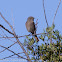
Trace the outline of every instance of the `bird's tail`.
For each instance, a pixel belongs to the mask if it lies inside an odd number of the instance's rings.
[[[35,38],[38,43],[39,40],[37,36],[36,34],[35,37]]]

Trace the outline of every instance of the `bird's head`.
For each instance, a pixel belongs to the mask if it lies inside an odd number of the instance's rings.
[[[34,17],[30,16],[29,18],[28,16],[28,20],[33,20],[34,22]]]

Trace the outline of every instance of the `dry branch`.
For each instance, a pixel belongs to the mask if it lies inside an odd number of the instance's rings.
[[[2,25],[0,23],[0,27],[1,27],[9,33],[13,35],[15,35],[7,29]]]
[[[55,13],[53,20],[53,23],[51,24],[54,24],[54,21],[58,11],[61,1],[62,0],[60,0]]]
[[[14,30],[10,23],[5,19],[1,13],[0,11],[1,18],[2,17],[3,18],[5,22],[9,25],[13,32],[13,34],[8,30],[6,28],[6,31],[13,35],[22,49],[27,57],[28,61],[31,62],[32,62],[30,59],[30,58],[28,54],[24,48],[22,44],[19,40],[18,37],[14,31]],[[3,29],[5,29],[4,26]]]
[[[38,35],[47,34],[49,33],[37,33],[39,34],[35,34],[29,35],[31,34],[20,36],[17,37],[19,38],[27,36]],[[0,37],[1,38],[16,38],[14,37]]]
[[[18,42],[16,42],[11,45],[6,48],[9,48],[15,44]],[[0,51],[0,53],[1,53],[7,49],[3,49],[5,50]]]
[[[14,34],[14,31],[12,25],[5,19],[1,13],[0,11],[0,14],[4,21],[9,25],[13,32]]]
[[[48,24],[47,20],[45,11],[44,0],[43,0],[43,4],[44,14],[47,26],[48,28]]]
[[[1,47],[2,47],[13,53],[19,57],[22,58],[22,57],[9,49],[8,48],[1,45],[0,46]]]
[[[3,59],[9,58],[15,55],[14,53],[13,55],[11,55],[7,57],[0,59],[1,60],[5,60]],[[21,56],[21,58],[27,60],[27,59]],[[16,54],[20,54],[22,53],[18,53]]]

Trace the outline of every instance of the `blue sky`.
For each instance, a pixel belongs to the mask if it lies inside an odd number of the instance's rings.
[[[29,16],[33,16],[35,18],[34,22],[35,20],[35,23],[38,18],[38,23],[37,27],[38,25],[37,32],[38,33],[42,33],[43,32],[43,28],[44,29],[47,27],[46,22],[44,16],[43,8],[42,4],[42,0],[0,0],[0,11],[3,15],[10,23],[11,24],[13,25],[13,21],[14,23],[15,31],[17,35],[21,36],[29,34],[29,33],[26,29],[25,24],[27,20],[27,19]],[[45,5],[47,20],[50,27],[52,24],[54,15],[58,5],[59,1],[60,0],[47,0],[49,1],[45,0]],[[54,21],[55,25],[55,29],[57,29],[61,32],[59,33],[62,33],[62,1],[61,3],[57,13],[56,17]],[[0,16],[0,23],[11,31],[11,30],[8,25],[4,22],[4,21]],[[8,44],[9,46],[8,41],[6,45],[3,41],[3,43],[1,41],[1,46],[3,44],[4,46],[8,46]],[[20,41],[24,42],[22,41],[26,38],[24,37],[19,39],[21,40]],[[10,42],[9,40],[10,44],[12,44],[11,41]],[[7,34],[10,36],[12,35]],[[3,56],[2,54],[1,56]]]

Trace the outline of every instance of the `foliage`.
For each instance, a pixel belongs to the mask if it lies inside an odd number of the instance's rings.
[[[34,62],[41,60],[43,61],[52,62],[57,62],[62,61],[62,37],[59,32],[58,30],[54,30],[55,26],[54,23],[51,27],[47,27],[45,31],[44,29],[44,31],[39,38],[40,39],[42,39],[40,40],[47,43],[39,45],[38,42],[35,42],[34,38],[31,38],[27,37],[28,41],[25,39],[24,45],[26,45],[28,50],[28,54],[31,55],[32,55],[31,60],[34,60]],[[40,44],[40,41],[39,42]]]

